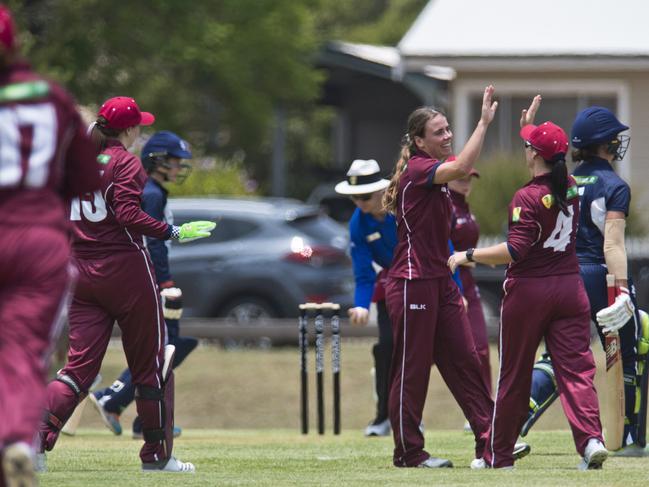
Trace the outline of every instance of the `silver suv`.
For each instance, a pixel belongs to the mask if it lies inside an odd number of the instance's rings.
[[[211,237],[183,244],[173,243],[170,253],[170,269],[174,280],[183,291],[185,317],[229,317],[242,322],[264,317],[296,317],[298,304],[311,301],[320,302],[327,301],[340,303],[344,308],[352,307],[354,283],[352,268],[348,253],[348,230],[321,212],[318,208],[295,200],[276,198],[171,198],[169,204],[176,225],[193,220],[213,220],[219,222]]]

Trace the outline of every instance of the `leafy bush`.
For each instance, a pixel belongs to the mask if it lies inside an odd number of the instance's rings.
[[[486,235],[503,235],[507,229],[507,208],[515,192],[530,179],[529,172],[526,166],[523,154],[495,154],[484,160],[477,162],[476,167],[480,172],[480,178],[474,180],[471,194],[468,199],[471,209],[480,226],[481,234]]]
[[[190,175],[181,185],[173,184],[167,185],[171,196],[177,197],[184,196],[229,195],[237,195],[256,194],[256,183],[249,179],[242,167],[242,163],[237,160],[226,160],[210,158],[197,158],[192,161],[194,167]]]

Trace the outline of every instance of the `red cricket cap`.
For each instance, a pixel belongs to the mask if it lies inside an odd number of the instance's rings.
[[[0,46],[7,52],[13,52],[16,46],[15,27],[10,10],[5,5],[0,5]]]
[[[520,133],[521,138],[530,143],[533,149],[546,161],[554,161],[564,159],[569,147],[568,137],[563,129],[549,121],[547,121],[537,126],[530,124],[521,128]]]
[[[153,124],[155,120],[154,115],[148,112],[142,112],[133,98],[127,97],[115,97],[106,101],[99,110],[98,115],[104,117],[107,121],[106,128],[121,130],[139,125],[147,126]]]

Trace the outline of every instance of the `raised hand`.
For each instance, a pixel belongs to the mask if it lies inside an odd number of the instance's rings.
[[[530,105],[527,109],[523,109],[521,113],[520,126],[521,128],[525,126],[533,123],[537,112],[540,106],[542,99],[541,95],[536,95],[533,99]]]
[[[498,101],[493,101],[493,97],[495,89],[492,85],[488,85],[485,89],[483,96],[483,100],[481,112],[481,122],[487,125],[493,121],[498,105]]]

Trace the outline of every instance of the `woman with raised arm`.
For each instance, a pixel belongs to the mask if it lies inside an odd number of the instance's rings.
[[[438,111],[428,107],[419,108],[410,115],[401,155],[384,198],[385,208],[396,215],[398,240],[386,285],[386,300],[393,328],[394,348],[392,365],[389,410],[395,444],[393,462],[396,467],[452,467],[450,460],[432,457],[424,448],[424,437],[420,427],[431,367],[435,363],[475,433],[476,453],[482,453],[493,408],[488,386],[484,379],[461,295],[446,265],[452,213],[452,207],[446,182],[469,175],[480,152],[487,129],[497,109],[497,102],[493,102],[494,87],[488,86],[484,92],[480,120],[464,148],[456,158],[452,157],[452,134],[446,117]]]

